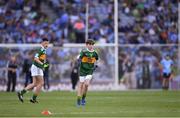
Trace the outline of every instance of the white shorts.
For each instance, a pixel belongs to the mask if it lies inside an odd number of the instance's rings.
[[[91,80],[92,79],[92,75],[88,75],[86,76],[80,76],[79,79],[80,82],[84,82],[86,80]]]
[[[40,68],[32,64],[31,69],[31,75],[34,76],[43,76],[44,74],[43,75],[43,70]]]

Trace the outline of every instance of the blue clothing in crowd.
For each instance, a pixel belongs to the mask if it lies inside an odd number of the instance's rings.
[[[174,62],[170,59],[171,60],[163,59],[161,62],[161,64],[163,68],[163,73],[170,74],[172,71],[171,67],[173,63]]]

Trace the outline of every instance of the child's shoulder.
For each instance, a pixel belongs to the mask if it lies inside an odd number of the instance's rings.
[[[84,48],[80,51],[85,52],[89,51],[85,48]]]

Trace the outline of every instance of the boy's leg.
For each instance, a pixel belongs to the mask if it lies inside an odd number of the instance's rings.
[[[77,104],[78,106],[81,105],[81,100],[83,92],[83,85],[85,80],[85,76],[80,76],[79,79],[78,87],[77,94]]]
[[[85,83],[84,81],[83,89],[82,102],[81,104],[84,105],[86,104],[86,100],[85,100],[88,89],[88,88],[90,84],[91,78],[92,80],[92,75],[87,75],[86,78]]]
[[[24,94],[26,91],[31,90],[37,85],[37,76],[33,76],[33,82],[32,83],[27,85],[21,92],[24,90],[25,90],[25,92],[21,94]]]
[[[36,89],[31,99],[30,98],[30,102],[35,103],[38,101],[36,99],[40,92],[44,84],[44,81],[43,76],[37,76],[37,84]]]
[[[78,86],[77,97],[77,105],[79,106],[81,103],[82,94],[83,86],[84,83],[83,82],[79,82]]]
[[[86,93],[87,93],[90,82],[90,80],[85,80],[85,82],[83,86],[83,94],[82,98],[84,99],[86,97]]]
[[[32,83],[27,86],[21,91],[17,93],[18,97],[21,102],[23,102],[23,96],[27,91],[33,89],[37,84],[37,80],[35,75],[33,78],[33,83]]]

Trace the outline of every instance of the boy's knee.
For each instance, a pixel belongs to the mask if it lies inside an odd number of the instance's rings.
[[[34,87],[37,86],[37,83],[32,83],[33,88]]]
[[[44,84],[44,82],[42,82],[41,81],[40,86],[43,86]]]
[[[89,83],[85,83],[84,86],[87,87],[89,86]]]

